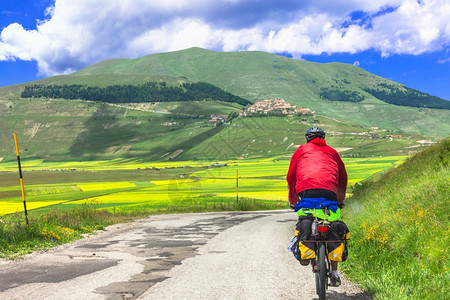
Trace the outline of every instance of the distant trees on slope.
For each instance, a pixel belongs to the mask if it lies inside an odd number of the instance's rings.
[[[22,98],[49,98],[78,99],[112,103],[143,102],[159,102],[182,101],[207,100],[217,100],[227,102],[235,102],[245,106],[252,102],[225,91],[211,84],[203,82],[193,83],[184,83],[178,86],[170,86],[165,82],[149,82],[141,85],[113,85],[104,87],[81,85],[74,84],[72,85],[51,85],[47,86],[39,85],[27,85],[21,95]]]
[[[421,92],[417,90],[405,87],[400,88],[396,86],[383,83],[379,83],[376,89],[370,89],[368,88],[364,90],[369,93],[373,96],[380,100],[391,104],[404,106],[417,107],[422,107],[442,109],[450,109],[450,101],[445,100],[435,96],[432,96],[426,93]]]
[[[356,102],[360,102],[364,100],[364,98],[362,95],[355,91],[351,91],[339,89],[335,89],[323,88],[321,90],[320,96],[324,99],[332,101],[337,101]]]
[[[384,83],[380,83],[374,88],[368,88],[362,89],[381,101],[395,105],[413,107],[445,109],[450,109],[450,101],[445,100],[438,97],[427,94],[414,89],[408,88],[404,86],[397,86]],[[321,88],[320,97],[327,100],[334,101],[359,102],[363,101],[365,99],[363,95],[355,91],[335,88]]]

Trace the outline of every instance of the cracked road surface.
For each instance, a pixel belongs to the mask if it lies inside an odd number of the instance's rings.
[[[0,299],[316,299],[314,278],[310,267],[302,267],[286,249],[293,232],[296,221],[295,214],[287,210],[276,211],[159,215],[125,224],[113,225],[95,235],[45,252],[29,255],[22,260],[10,261],[0,260]],[[330,288],[327,292],[328,299],[371,299],[343,277],[343,284],[338,288]]]

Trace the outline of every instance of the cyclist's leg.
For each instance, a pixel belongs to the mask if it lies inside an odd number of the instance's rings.
[[[332,267],[330,279],[330,285],[333,286],[340,286],[341,282],[340,277],[337,270],[338,268],[338,262],[336,261],[331,261],[331,267]]]

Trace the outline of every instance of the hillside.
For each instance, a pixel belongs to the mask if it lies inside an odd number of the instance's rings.
[[[347,274],[376,296],[377,299],[447,299],[450,291],[448,284],[450,235],[448,230],[450,217],[448,208],[450,141],[448,137],[440,143],[432,146],[410,158],[402,165],[379,177],[375,183],[373,179],[362,182],[355,191],[352,198],[346,200],[344,217],[351,231],[351,239],[349,260],[343,266]]]
[[[0,125],[2,129],[0,133],[0,159],[10,160],[14,159],[12,133],[17,132],[24,157],[52,160],[95,159],[110,159],[120,157],[148,160],[156,160],[168,153],[169,149],[180,143],[214,129],[214,125],[209,122],[210,115],[221,113],[227,114],[241,110],[239,104],[214,101],[203,102],[190,102],[186,110],[183,102],[131,104],[110,104],[76,100],[18,100],[0,101]]]
[[[116,59],[104,61],[93,65],[71,75],[54,77],[11,87],[0,88],[0,99],[18,98],[24,90],[24,86],[31,84],[48,85],[60,85],[83,84],[91,86],[104,86],[118,84],[143,84],[150,81],[174,83],[191,82],[207,82],[235,95],[254,102],[268,98],[282,98],[292,104],[303,107],[307,107],[325,116],[367,127],[378,127],[399,132],[445,137],[450,134],[450,117],[449,102],[405,87],[399,84],[374,75],[352,65],[337,63],[323,64],[297,60],[262,52],[237,52],[229,53],[217,52],[196,48],[169,53],[155,54],[135,59]],[[439,107],[448,109],[437,109],[429,107]],[[404,106],[413,105],[421,107]]]
[[[295,116],[239,117],[220,125],[211,121],[211,114],[236,115],[243,107],[236,103],[212,101],[175,102],[153,103],[99,103],[91,101],[70,100],[21,99],[19,100],[0,100],[0,161],[15,160],[13,132],[18,134],[22,157],[26,159],[41,159],[57,161],[88,160],[123,158],[143,161],[154,160],[206,160],[213,161],[240,158],[289,156],[299,144],[304,143],[304,132],[310,127],[319,125],[328,132],[327,140],[332,147],[337,147],[343,156],[402,155],[418,150],[434,139],[418,135],[400,134],[377,128],[370,128],[356,125],[320,115]]]

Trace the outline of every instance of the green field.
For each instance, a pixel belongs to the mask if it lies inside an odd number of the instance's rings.
[[[286,158],[261,159],[226,161],[215,163],[188,161],[139,163],[129,160],[51,163],[40,160],[31,160],[22,162],[28,210],[45,211],[49,209],[70,209],[89,200],[95,200],[101,209],[126,211],[131,210],[160,211],[171,207],[205,205],[212,201],[235,201],[236,197],[266,201],[287,201],[287,186],[285,178],[289,162]],[[17,162],[0,163],[0,215],[23,211],[17,168]],[[386,169],[401,163],[406,157],[401,155],[390,157],[358,158],[344,158],[349,177],[349,193],[354,184]],[[238,189],[235,187],[238,175]]]

